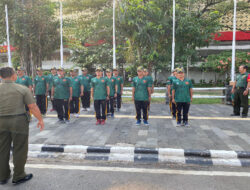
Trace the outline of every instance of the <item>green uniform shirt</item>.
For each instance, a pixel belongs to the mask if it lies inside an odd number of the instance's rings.
[[[173,85],[174,81],[178,79],[174,76],[170,76],[169,78],[168,76],[167,85],[170,85],[170,93],[172,96]]]
[[[62,78],[58,77],[54,77],[53,81],[53,85],[55,89],[54,96],[55,99],[69,99],[70,93],[70,89],[68,88],[72,87],[71,80],[69,78],[65,77]]]
[[[117,76],[116,78],[115,76],[117,87],[118,85],[117,93],[119,93],[120,95],[121,91],[121,85],[124,84],[123,78],[121,76]]]
[[[41,76],[36,76],[34,80],[35,90],[35,95],[45,95],[46,93],[47,84],[48,82],[46,76],[43,76],[39,77]]]
[[[16,83],[19,84],[23,85],[29,88],[29,86],[32,86],[32,80],[27,76],[25,75],[21,77],[17,77]]]
[[[108,82],[108,85],[110,89],[110,96],[113,97],[115,93],[116,79],[115,77],[110,77],[112,78],[105,77]]]
[[[49,89],[50,91],[53,85],[53,81],[54,77],[57,77],[59,75],[55,74],[57,75],[49,74],[47,77],[47,78],[49,85]]]
[[[70,76],[72,87],[72,92],[73,90],[72,94],[72,97],[80,97],[80,93],[81,81],[79,77],[77,76],[73,78],[71,77]]]
[[[148,80],[148,81],[151,86],[152,86],[154,82],[152,76],[148,76],[150,75],[144,77]]]
[[[88,91],[88,93],[91,89],[91,84],[90,86],[91,80],[93,77],[93,76],[88,74],[85,76],[83,75],[79,76],[79,77],[81,81],[81,83],[84,87],[84,91]]]
[[[132,87],[136,88],[135,89],[134,100],[141,101],[147,101],[149,100],[148,87],[152,87],[152,86],[145,77],[141,78],[141,80],[138,76],[133,78]]]
[[[194,87],[193,86],[191,80],[190,80],[186,78],[182,81],[178,79],[174,80],[173,85],[173,90],[175,90],[175,102],[187,102],[187,103],[191,101],[190,93],[190,89]]]
[[[102,77],[99,79],[95,77],[91,79],[91,88],[95,89],[94,90],[94,100],[105,100],[107,96],[107,92],[108,80],[106,78]]]
[[[237,83],[236,82],[236,87],[242,87],[246,88],[247,86],[248,81],[247,83],[248,73],[247,72],[242,74],[237,75],[236,79]]]
[[[19,84],[15,84],[14,82],[10,81],[2,81],[2,83],[0,85],[0,116],[12,115],[16,115],[26,113],[25,106],[26,105],[32,104],[36,102],[35,101],[32,94],[30,90],[24,86]]]

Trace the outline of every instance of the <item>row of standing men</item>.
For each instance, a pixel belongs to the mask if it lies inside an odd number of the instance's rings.
[[[42,68],[37,68],[37,75],[33,81],[28,76],[24,75],[25,70],[21,67],[17,67],[17,71],[18,77],[16,83],[21,84],[30,88],[36,98],[37,104],[42,114],[46,114],[48,105],[47,96],[50,95],[52,105],[52,109],[49,111],[57,111],[59,122],[69,122],[70,118],[70,114],[74,114],[76,118],[79,117],[80,107],[80,100],[82,103],[83,110],[89,110],[90,106],[90,99],[92,98],[94,103],[94,107],[96,114],[96,125],[105,124],[106,116],[114,117],[114,104],[115,102],[118,111],[121,109],[121,98],[123,91],[123,84],[124,82],[117,69],[106,69],[106,77],[103,77],[103,73],[102,68],[98,67],[96,69],[96,77],[89,75],[86,68],[82,68],[82,75],[78,76],[78,70],[70,70],[70,77],[65,77],[65,72],[63,68],[52,68],[51,72],[48,76],[44,76]],[[173,71],[172,75],[168,78],[167,85],[168,96],[170,97],[170,108],[173,118],[177,120],[177,126],[189,126],[188,121],[188,113],[193,94],[192,89],[192,81],[186,78],[183,69],[178,68]],[[136,111],[136,125],[140,125],[142,121],[141,116],[143,116],[143,122],[145,125],[149,125],[148,120],[151,98],[151,96],[154,92],[154,84],[153,79],[149,74],[148,70],[142,67],[137,67],[137,74],[139,76],[133,78],[132,85],[132,98],[134,102]]]
[[[51,73],[47,76],[43,75],[43,71],[41,68],[37,68],[37,74],[33,81],[26,75],[24,68],[18,66],[17,71],[18,77],[16,83],[23,85],[29,88],[36,98],[37,105],[44,116],[47,112],[48,102],[47,98],[49,94],[52,104],[52,109],[49,111],[57,111],[59,121],[63,123],[64,122],[69,122],[70,118],[70,114],[74,114],[77,117],[79,117],[80,107],[80,102],[82,102],[82,110],[89,111],[90,107],[91,92],[91,88],[93,76],[89,74],[87,68],[82,68],[82,75],[78,76],[78,70],[70,70],[70,77],[65,77],[65,72],[63,68],[52,68]],[[106,101],[108,110],[108,114],[113,117],[114,115],[114,100],[116,104],[117,110],[118,112],[121,107],[121,98],[123,90],[123,78],[119,74],[118,70],[116,69],[113,70],[114,76],[112,76],[111,70],[107,69],[106,72],[107,77],[104,78],[105,82],[110,88],[111,85],[111,95],[110,99]],[[101,89],[97,85],[94,92],[92,97],[96,100],[102,98]],[[101,117],[98,111],[96,108],[96,117]],[[99,105],[94,101],[95,108]]]

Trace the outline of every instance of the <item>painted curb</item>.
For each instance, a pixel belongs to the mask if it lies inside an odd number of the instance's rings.
[[[162,148],[141,148],[137,147],[101,146],[94,146],[72,145],[51,145],[33,144],[29,144],[29,152],[28,156],[32,158],[47,158],[68,159],[75,160],[73,159],[96,160],[110,161],[133,162],[139,162],[144,163],[148,162],[153,163],[181,164],[204,165],[228,166],[249,167],[250,165],[250,152],[244,151],[236,151],[214,150],[199,150]]]

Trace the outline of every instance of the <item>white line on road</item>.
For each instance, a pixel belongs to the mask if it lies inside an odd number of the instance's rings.
[[[221,120],[238,121],[250,121],[250,118],[243,118],[237,117],[239,118],[225,117],[208,117],[194,116],[190,116],[189,119],[194,120]],[[172,117],[170,116],[156,116],[152,115],[148,117],[151,119],[172,119]],[[135,116],[131,115],[117,115],[114,117],[119,118],[133,118],[134,120]],[[93,118],[96,116],[94,115],[79,115],[80,118]],[[55,118],[58,116],[56,115],[47,115],[46,118]]]
[[[45,169],[50,169],[71,170],[92,171],[113,172],[120,172],[137,173],[141,173],[160,174],[164,174],[185,175],[206,176],[216,176],[237,177],[250,177],[250,172],[237,172],[217,171],[208,171],[180,170],[176,170],[160,169],[156,169],[136,168],[131,168],[111,167],[105,167],[85,166],[78,166],[64,165],[34,164],[26,164],[26,168]],[[12,166],[13,168],[13,164],[11,164]]]

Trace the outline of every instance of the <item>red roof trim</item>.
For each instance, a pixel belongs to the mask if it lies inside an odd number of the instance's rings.
[[[233,33],[232,31],[229,31],[225,32],[219,32],[215,34],[214,35],[214,40],[219,41],[232,41],[233,39]],[[236,41],[250,41],[250,31],[245,32],[241,31],[236,31]]]

